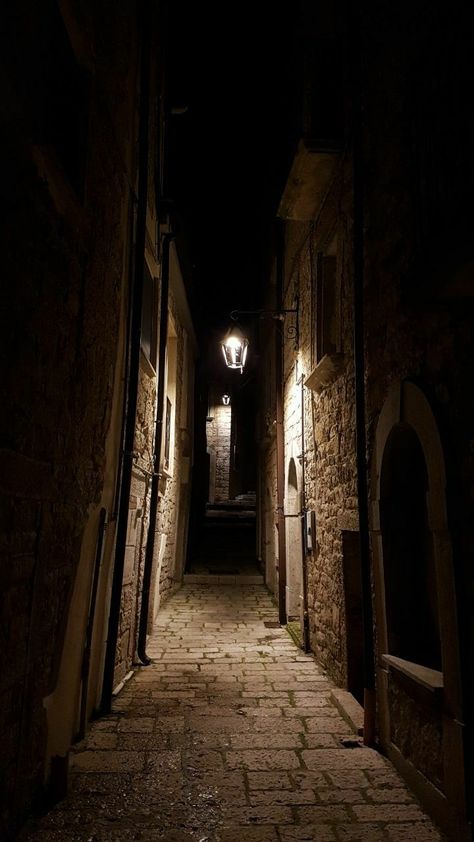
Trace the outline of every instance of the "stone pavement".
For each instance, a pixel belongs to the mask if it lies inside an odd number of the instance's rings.
[[[186,584],[164,607],[149,649],[154,665],[138,670],[116,699],[113,714],[96,722],[73,754],[69,796],[20,838],[42,842],[156,842],[273,842],[367,840],[389,842],[432,842],[443,839],[387,760],[366,747],[345,747],[342,741],[352,734],[330,699],[331,683],[312,657],[299,651],[283,629],[264,626],[277,619],[274,605],[263,586],[203,586]]]

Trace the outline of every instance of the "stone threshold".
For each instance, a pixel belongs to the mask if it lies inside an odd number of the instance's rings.
[[[350,692],[339,688],[335,688],[331,690],[330,696],[336,707],[345,721],[351,727],[355,734],[363,736],[364,714],[364,709]]]

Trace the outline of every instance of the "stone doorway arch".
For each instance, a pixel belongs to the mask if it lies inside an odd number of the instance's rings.
[[[380,738],[382,747],[439,823],[458,839],[465,839],[465,794],[463,744],[464,740],[457,614],[451,543],[448,527],[445,490],[446,486],[444,455],[434,415],[424,393],[412,382],[397,382],[390,390],[378,419],[371,468],[371,537],[373,554],[377,628],[377,680]],[[410,640],[420,625],[414,612],[424,619],[423,640]]]

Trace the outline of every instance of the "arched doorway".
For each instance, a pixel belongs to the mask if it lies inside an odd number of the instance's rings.
[[[444,457],[436,422],[428,402],[422,391],[411,382],[395,383],[388,395],[379,417],[372,461],[371,494],[371,532],[373,552],[377,626],[377,677],[380,741],[383,748],[436,819],[459,839],[464,839],[465,816],[462,708],[456,603],[450,538],[446,513]]]
[[[426,463],[420,441],[413,428],[401,422],[393,427],[384,450],[380,482],[380,520],[384,567],[384,586],[387,622],[388,650],[393,655],[435,670],[442,670],[440,643],[438,598],[432,534],[429,523],[427,506],[428,476]]]
[[[285,509],[286,523],[286,613],[289,620],[300,619],[301,614],[302,574],[302,554],[300,508],[300,498],[297,472],[295,460],[291,458],[289,464],[288,471],[286,501]]]

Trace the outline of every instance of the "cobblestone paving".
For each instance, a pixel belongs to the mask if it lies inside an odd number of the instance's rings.
[[[69,797],[20,837],[44,842],[127,842],[134,840],[169,842],[274,842],[365,840],[391,842],[433,842],[442,838],[387,760],[366,747],[346,748],[342,742],[351,732],[330,699],[331,683],[312,657],[298,650],[283,629],[266,627],[263,622],[276,620],[276,610],[263,586],[239,587],[186,585],[164,607],[149,651],[154,665],[139,670],[116,699],[113,714],[96,722],[73,756]]]

